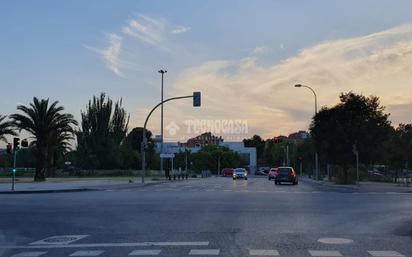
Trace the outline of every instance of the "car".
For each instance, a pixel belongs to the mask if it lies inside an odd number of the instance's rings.
[[[298,184],[298,179],[297,175],[295,171],[292,167],[278,167],[275,173],[275,184],[280,184],[283,182],[288,182],[293,184],[296,185]]]
[[[235,180],[239,178],[246,180],[247,180],[247,173],[246,169],[242,168],[236,168],[235,170],[234,168],[233,176],[233,180]]]
[[[277,168],[271,168],[268,174],[268,179],[269,181],[273,179],[275,179]]]
[[[222,176],[226,177],[230,177],[234,175],[233,174],[234,169],[232,168],[226,168],[222,169],[222,173],[221,171]]]

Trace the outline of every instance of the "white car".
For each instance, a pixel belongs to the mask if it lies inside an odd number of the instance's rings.
[[[233,176],[233,180],[235,180],[239,178],[246,180],[247,180],[247,173],[246,169],[242,168],[236,168],[235,170],[234,168]]]

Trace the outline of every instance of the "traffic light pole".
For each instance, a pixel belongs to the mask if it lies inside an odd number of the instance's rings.
[[[146,168],[146,163],[145,158],[146,158],[145,154],[147,146],[146,129],[147,124],[150,117],[153,112],[160,106],[167,102],[174,100],[189,98],[193,98],[194,96],[195,95],[191,95],[187,96],[173,97],[160,102],[151,110],[146,118],[144,125],[143,132],[143,134],[141,146],[141,182],[144,183]]]
[[[14,150],[13,157],[13,162],[12,177],[12,186],[11,190],[14,191],[15,189],[15,178],[16,168],[16,164],[17,150]]]

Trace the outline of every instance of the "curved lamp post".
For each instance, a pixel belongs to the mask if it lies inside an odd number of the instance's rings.
[[[303,87],[308,89],[313,93],[315,100],[315,116],[317,113],[317,95],[313,88],[312,88],[309,86],[304,85],[300,84],[297,84],[293,86],[297,88],[301,88]],[[318,154],[316,150],[315,155],[315,177],[317,181],[319,178],[319,171],[318,158]]]

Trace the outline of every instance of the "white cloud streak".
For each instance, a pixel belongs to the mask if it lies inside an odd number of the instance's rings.
[[[176,26],[171,32],[174,34],[179,34],[187,32],[191,30],[191,28],[189,27],[187,27],[179,25],[180,26]]]

